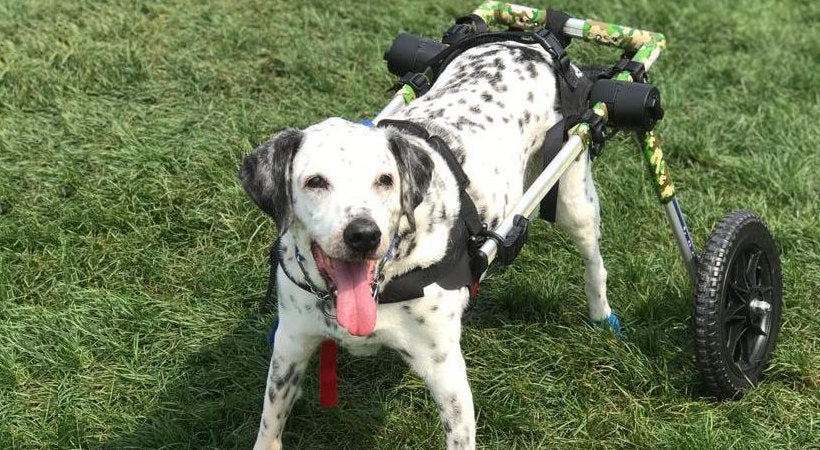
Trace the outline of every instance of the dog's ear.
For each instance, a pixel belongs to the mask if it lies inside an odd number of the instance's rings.
[[[415,230],[415,219],[414,210],[422,201],[428,189],[432,175],[433,163],[428,154],[421,148],[411,143],[396,131],[390,130],[388,134],[388,146],[395,159],[400,177],[401,189],[401,202],[402,212],[406,216],[411,229]]]
[[[245,157],[239,172],[239,177],[246,192],[257,205],[266,213],[274,218],[280,235],[286,231],[292,219],[292,196],[291,187],[292,165],[293,158],[302,143],[303,133],[297,129],[286,129],[258,147],[249,155]]]

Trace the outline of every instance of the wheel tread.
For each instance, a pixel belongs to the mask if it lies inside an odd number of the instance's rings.
[[[738,211],[727,215],[716,225],[705,246],[700,259],[696,280],[693,304],[693,330],[697,365],[707,389],[714,395],[720,398],[734,397],[749,388],[757,380],[741,379],[731,374],[722,355],[722,343],[720,337],[720,324],[719,309],[721,298],[721,287],[730,255],[740,230],[748,226],[761,226],[765,237],[770,240],[776,252],[770,232],[763,221],[754,213],[747,211]],[[780,267],[778,262],[773,268],[776,277],[780,277]],[[775,326],[779,328],[779,321]]]

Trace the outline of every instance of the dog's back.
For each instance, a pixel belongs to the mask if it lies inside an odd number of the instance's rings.
[[[428,93],[413,102],[409,107],[396,113],[393,117],[418,122],[445,138],[467,174],[473,182],[469,191],[484,221],[493,227],[508,214],[512,206],[523,192],[527,163],[540,147],[547,130],[562,118],[556,110],[556,85],[549,57],[540,47],[509,42],[490,44],[466,50],[447,66]]]

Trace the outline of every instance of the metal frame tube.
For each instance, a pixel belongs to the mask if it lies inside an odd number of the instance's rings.
[[[586,147],[579,135],[573,135],[567,141],[553,160],[527,189],[508,215],[498,226],[494,231],[503,237],[512,229],[513,218],[517,215],[528,217],[535,212],[541,201],[549,191],[558,181],[576,157],[586,151]],[[482,245],[481,250],[487,257],[488,264],[492,262],[497,254],[497,245],[494,240],[489,239]]]
[[[676,240],[677,245],[685,267],[694,286],[696,282],[698,258],[694,244],[680,208],[677,198],[673,198],[672,200],[664,204],[664,211]]]

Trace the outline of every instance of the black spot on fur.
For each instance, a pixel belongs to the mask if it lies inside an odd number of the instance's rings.
[[[534,98],[533,92],[528,92],[527,96],[527,100],[530,102],[531,102],[535,99]]]
[[[523,114],[524,116],[524,120],[525,122],[529,122],[531,118],[531,113],[527,110],[525,110]]]
[[[402,308],[406,313],[410,313],[410,309],[411,310],[410,306],[405,304],[405,305],[402,306]]]
[[[502,59],[500,57],[496,57],[493,61],[493,63],[497,69],[501,70],[505,70],[506,69],[506,65],[504,64]]]
[[[470,107],[470,111],[476,114],[479,114],[481,111],[480,107],[477,105],[475,105]]]
[[[482,100],[486,101],[484,102],[488,102],[492,101],[493,97],[492,94],[489,93],[485,91],[481,95]]]
[[[469,119],[465,117],[459,117],[457,121],[454,125],[460,132],[465,127],[477,128],[483,130],[486,128],[484,126]]]
[[[491,123],[495,121],[494,120],[490,115],[486,115],[485,118],[487,121]]]
[[[290,381],[293,376],[295,372],[295,365],[291,364],[285,374],[280,378],[275,381],[275,383],[277,390],[281,390],[284,385]]]
[[[424,317],[420,316],[417,316],[415,319],[418,324],[424,324],[425,322],[425,321]]]
[[[417,243],[415,239],[410,241],[409,241],[405,250],[405,255],[408,255],[413,252],[416,247]]]
[[[461,97],[458,101],[458,103],[464,105],[462,104],[466,104],[466,99],[462,98]]]
[[[527,47],[516,47],[515,49],[518,53],[514,58],[513,56],[513,61],[518,63],[529,62],[547,62],[546,57],[542,53],[537,50]]]
[[[529,61],[525,67],[531,78],[536,78],[538,75],[538,71],[536,68],[535,64]]]
[[[452,426],[449,421],[450,420],[444,419],[442,421],[443,430],[448,434],[452,432]]]
[[[478,54],[479,57],[483,59],[497,54],[501,52],[501,48],[496,47],[486,51]]]
[[[449,401],[452,409],[452,412],[456,418],[460,417],[461,413],[461,408],[460,404],[456,395],[452,395]]]
[[[269,400],[271,403],[275,402],[276,395],[276,391],[272,387],[268,389],[268,396]]]
[[[435,363],[439,364],[443,363],[446,359],[447,358],[447,354],[445,353],[439,353],[435,355],[434,355],[433,359]]]

